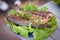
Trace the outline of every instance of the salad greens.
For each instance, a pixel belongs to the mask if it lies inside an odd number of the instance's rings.
[[[41,7],[40,8],[39,6],[38,11],[47,11],[48,8],[45,6]]]
[[[39,11],[46,11],[48,8],[45,6],[41,7],[43,8],[38,8],[37,5],[33,4],[26,4],[25,6],[20,8],[22,11],[32,12]]]
[[[7,23],[11,29],[13,31],[18,34],[18,32],[21,36],[26,37],[30,37],[28,36],[29,32],[32,33],[33,33],[34,40],[43,40],[47,37],[56,29],[57,25],[56,19],[54,15],[46,24],[51,27],[49,29],[48,27],[43,29],[39,28],[41,29],[37,28],[33,28],[31,27],[31,23],[27,26],[18,26],[8,20],[7,19]],[[24,7],[20,8],[20,10],[29,12],[40,11],[46,11],[47,9],[47,7],[45,6],[41,8],[37,8],[37,6],[35,5],[30,4],[26,4]],[[17,12],[18,11],[13,10],[12,9],[9,13],[9,15],[19,14]],[[29,16],[28,14],[20,15],[20,14],[18,15],[24,17],[28,17],[29,19],[28,15]],[[39,23],[38,21],[37,25],[41,24]],[[39,26],[38,25],[38,27],[39,27]]]
[[[37,6],[33,4],[33,5],[26,3],[26,5],[24,7],[20,8],[21,10],[25,11],[29,12],[27,11],[32,12],[37,11]]]
[[[42,40],[47,36],[47,32],[41,29],[36,29],[34,33],[33,32],[34,40]]]
[[[16,32],[14,33],[19,33],[21,36],[28,37],[28,32],[29,34],[28,28],[25,26],[17,26],[12,23],[13,22],[7,21],[8,24],[12,31]]]
[[[56,25],[56,18],[53,16],[46,24],[52,27],[52,26]]]
[[[10,10],[8,13],[8,15],[12,15],[17,14],[17,11],[15,10]]]
[[[30,17],[30,15],[28,13],[22,14],[21,13],[18,15],[24,18],[29,19]]]

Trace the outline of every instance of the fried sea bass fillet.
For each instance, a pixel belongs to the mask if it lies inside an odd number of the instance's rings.
[[[32,27],[37,27],[36,25],[39,24],[39,26],[42,25],[41,27],[43,26],[46,27],[45,23],[47,23],[51,18],[53,16],[51,12],[43,12],[43,11],[40,11],[40,12],[23,12],[23,11],[20,11],[19,13],[16,14],[19,14],[19,16],[16,15],[11,15],[7,17],[8,20],[11,21],[12,23],[17,24],[22,26],[28,26],[28,25],[31,22],[32,23]],[[27,15],[27,16],[24,16],[24,15]],[[23,16],[22,15],[23,15]]]

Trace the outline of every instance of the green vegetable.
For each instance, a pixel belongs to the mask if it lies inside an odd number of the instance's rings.
[[[47,25],[51,26],[52,27],[55,25],[57,25],[56,22],[57,24],[56,19],[54,15],[47,23]]]
[[[39,7],[38,9],[37,5],[31,4],[26,4],[24,7],[20,8],[21,10],[29,12],[41,11],[46,11],[48,8],[45,6],[41,7],[43,8]]]
[[[60,6],[60,0],[52,0],[59,6]]]
[[[36,29],[34,33],[33,34],[34,36],[34,40],[43,40],[45,37],[46,39],[47,33],[41,29]]]
[[[18,29],[18,34],[19,32],[21,36],[28,37],[28,35],[29,31],[24,28],[19,26]]]
[[[32,12],[37,11],[38,6],[37,8],[37,6],[33,4],[34,5],[30,4],[27,3],[24,7],[20,8],[21,10],[25,11],[29,12],[27,11]]]
[[[10,10],[8,13],[8,15],[13,15],[17,13],[17,11],[15,10]]]
[[[17,26],[12,23],[8,21],[9,26],[12,30],[13,31],[16,33],[20,33],[21,36],[28,37],[28,35],[29,31],[28,31],[26,26],[22,26],[21,28],[21,26]]]
[[[50,28],[46,28],[49,30],[43,29],[45,30],[49,33],[51,34],[56,28],[57,26],[57,24],[55,16],[53,16],[46,24],[50,26],[52,28],[48,29]],[[52,32],[52,30],[53,30],[53,31]]]
[[[24,18],[29,19],[30,17],[30,15],[28,13],[22,14],[21,13],[18,15]]]
[[[40,8],[39,6],[38,11],[47,11],[48,8],[45,6],[44,6]]]
[[[28,26],[29,33],[30,31],[31,33],[35,31],[34,28],[31,27],[31,23],[32,24],[31,22]]]

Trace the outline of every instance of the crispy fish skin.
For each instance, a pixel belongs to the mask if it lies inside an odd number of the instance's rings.
[[[28,20],[25,18],[18,16],[14,15],[12,16],[8,16],[8,20],[9,20],[14,23],[22,26],[28,26],[29,22],[31,22],[33,27],[36,27],[36,25],[38,22],[42,24],[42,25],[48,22],[52,16],[53,16],[51,12],[41,12],[43,11],[39,12],[32,12],[34,13],[24,12],[23,11],[18,14],[23,14],[28,13],[30,16],[29,20]],[[45,27],[46,27],[46,26],[45,25]]]
[[[7,20],[11,21],[12,23],[17,24],[23,26],[27,26],[29,24],[28,20],[22,18],[14,15],[15,16],[8,16]]]

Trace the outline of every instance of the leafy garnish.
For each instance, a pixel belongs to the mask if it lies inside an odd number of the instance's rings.
[[[33,4],[34,5],[26,3],[24,7],[20,8],[20,9],[24,11],[31,12],[37,11],[38,6],[37,8],[37,6]]]
[[[57,24],[56,19],[54,15],[46,24],[52,27],[55,25],[57,25],[56,22]]]
[[[47,11],[49,9],[45,6],[41,7],[40,8],[39,6],[38,11]]]
[[[40,7],[38,9],[37,5],[31,4],[25,4],[25,6],[21,8],[20,9],[24,11],[30,12],[41,11],[46,11],[48,8],[46,6]]]
[[[19,33],[21,36],[28,37],[28,35],[29,31],[28,31],[26,26],[17,26],[13,24],[13,23],[8,21],[8,24],[11,29],[16,33]]]
[[[17,11],[12,9],[12,11],[11,9],[8,13],[8,15],[12,15],[17,14]]]
[[[43,40],[45,37],[46,39],[47,33],[41,29],[36,29],[34,33],[33,32],[34,40]]]
[[[21,13],[18,15],[24,18],[29,19],[30,17],[31,16],[27,13],[23,14]]]

